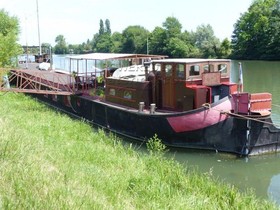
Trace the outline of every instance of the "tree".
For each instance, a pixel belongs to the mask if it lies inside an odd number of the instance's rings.
[[[122,49],[123,38],[121,33],[117,32],[116,32],[114,33],[113,33],[111,37],[112,43],[113,45],[111,51],[112,49],[112,53],[120,53]]]
[[[147,40],[149,33],[150,32],[141,26],[129,26],[124,30],[122,34],[123,36],[123,43],[122,52],[129,53],[137,53],[142,54],[140,53],[146,54],[147,52]]]
[[[172,38],[177,37],[181,34],[182,26],[180,22],[174,17],[167,17],[164,23],[163,22],[163,27],[166,31],[167,35],[167,38]]]
[[[168,43],[169,53],[170,57],[174,57],[178,58],[183,57],[187,57],[190,51],[189,46],[182,40],[178,38],[171,38]]]
[[[99,31],[99,35],[101,35],[105,33],[104,24],[102,19],[100,19],[100,23],[99,26],[100,24]]]
[[[17,43],[19,32],[19,22],[17,18],[15,17],[10,16],[7,12],[2,9],[1,11],[0,9],[0,67],[8,67],[15,66],[16,64],[16,59],[12,59],[15,58],[22,53],[22,49],[20,45]]]
[[[280,43],[279,39],[280,31],[280,0],[255,0],[246,12],[239,18],[234,26],[234,29],[232,37],[232,47],[233,49],[232,58],[239,59],[252,59],[275,60],[280,60]]]
[[[194,32],[195,40],[195,46],[199,49],[200,53],[200,57],[207,58],[216,58],[217,56],[217,52],[220,47],[220,42],[218,38],[216,37],[215,37],[213,29],[210,24],[205,25],[203,24],[199,26],[198,26],[195,33]]]
[[[182,26],[180,22],[174,17],[168,17],[162,25],[164,27],[156,27],[150,35],[149,39],[150,53],[155,54],[166,55],[170,57],[194,57],[199,54],[199,49],[194,46],[194,42],[190,33],[186,31],[182,33]]]
[[[112,45],[113,47],[113,42],[112,42],[110,34],[106,33],[103,34],[98,36],[98,38],[96,44],[96,49],[95,47],[96,52],[109,53],[111,53]]]
[[[185,55],[188,50],[187,51],[188,48],[182,40],[181,34],[182,26],[180,22],[174,17],[167,17],[165,21],[162,25],[164,27],[156,27],[152,33],[151,33],[149,41],[150,45],[151,53],[153,54],[157,54],[166,55],[170,57],[181,57]]]
[[[105,33],[101,35],[97,34],[95,34],[91,42],[92,44],[93,53],[94,52],[110,53],[113,47],[113,43],[111,37],[108,33]]]
[[[97,52],[108,53],[112,51],[113,47],[113,43],[111,37],[110,21],[107,18],[105,21],[105,27],[104,29],[104,24],[102,19],[100,19],[100,24],[99,33],[96,33],[93,37],[92,41],[91,41],[93,52]]]
[[[105,33],[109,34],[110,36],[111,34],[110,21],[107,19],[105,21]]]
[[[149,53],[154,54],[163,55],[167,55],[166,48],[166,41],[167,37],[166,32],[163,28],[159,27],[156,27],[152,32],[149,37]]]
[[[223,40],[220,46],[221,47],[217,49],[217,58],[229,58],[231,54],[232,50],[231,47],[231,43],[228,38],[227,38]]]
[[[194,37],[192,32],[185,31],[180,35],[182,36],[180,36],[182,40],[183,40],[185,45],[186,45],[188,49],[188,53],[183,57],[199,57],[200,53],[198,48],[195,45],[195,37]]]
[[[49,54],[52,49],[51,48],[51,44],[47,43],[42,43],[41,45],[43,53],[48,53]]]
[[[63,35],[58,35],[55,40],[56,43],[55,48],[54,50],[55,54],[64,54],[68,53],[68,48],[66,42],[66,41]]]

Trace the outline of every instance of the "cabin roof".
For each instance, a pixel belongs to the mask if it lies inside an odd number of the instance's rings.
[[[228,59],[209,59],[193,58],[167,58],[169,59],[156,60],[152,60],[153,63],[187,63],[185,64],[190,63],[195,63],[212,62],[229,62],[232,60]]]
[[[158,55],[140,54],[132,54],[114,53],[92,53],[88,54],[77,55],[69,56],[66,57],[71,59],[78,60],[108,60],[119,59],[117,60],[126,59],[134,59],[132,58],[139,59],[143,59],[147,58],[154,59],[161,59],[166,57],[168,56]]]

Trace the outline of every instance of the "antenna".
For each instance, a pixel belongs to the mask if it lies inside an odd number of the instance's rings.
[[[43,54],[42,53],[41,45],[40,38],[40,31],[39,16],[38,1],[39,0],[36,0],[37,8],[37,20],[38,30],[38,34],[39,48],[39,55]]]
[[[147,41],[146,39],[147,43],[147,56],[149,53],[149,49],[148,36],[147,37]]]
[[[28,45],[27,30],[27,18],[25,15],[25,32],[26,46],[26,59],[25,68],[28,69],[28,59],[29,61],[28,54]]]

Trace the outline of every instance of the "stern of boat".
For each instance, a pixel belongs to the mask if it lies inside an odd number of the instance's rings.
[[[246,145],[245,145],[242,153],[246,155],[254,155],[258,154],[276,152],[280,150],[280,141],[279,143],[280,135],[280,129],[276,128],[272,121],[271,117],[272,101],[272,95],[269,93],[255,93],[251,94],[249,93],[244,92],[232,94],[233,109],[231,115],[239,121],[246,121]]]

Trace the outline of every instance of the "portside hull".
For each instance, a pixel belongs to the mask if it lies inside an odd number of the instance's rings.
[[[152,137],[156,134],[166,145],[174,147],[211,150],[234,153],[240,155],[250,155],[278,151],[280,147],[279,139],[280,135],[279,129],[275,128],[272,124],[265,124],[259,121],[247,120],[240,118],[233,117],[215,109],[210,110],[205,108],[191,112],[172,114],[161,114],[157,115],[122,109],[112,105],[90,99],[80,96],[57,96],[55,101],[51,95],[46,97],[37,95],[40,99],[51,103],[61,109],[70,112],[84,118],[93,123],[106,128],[112,131],[141,141],[145,141]],[[226,100],[218,106],[220,111],[224,107],[227,111],[230,107],[229,100]],[[271,118],[267,118],[262,121],[271,122]]]

